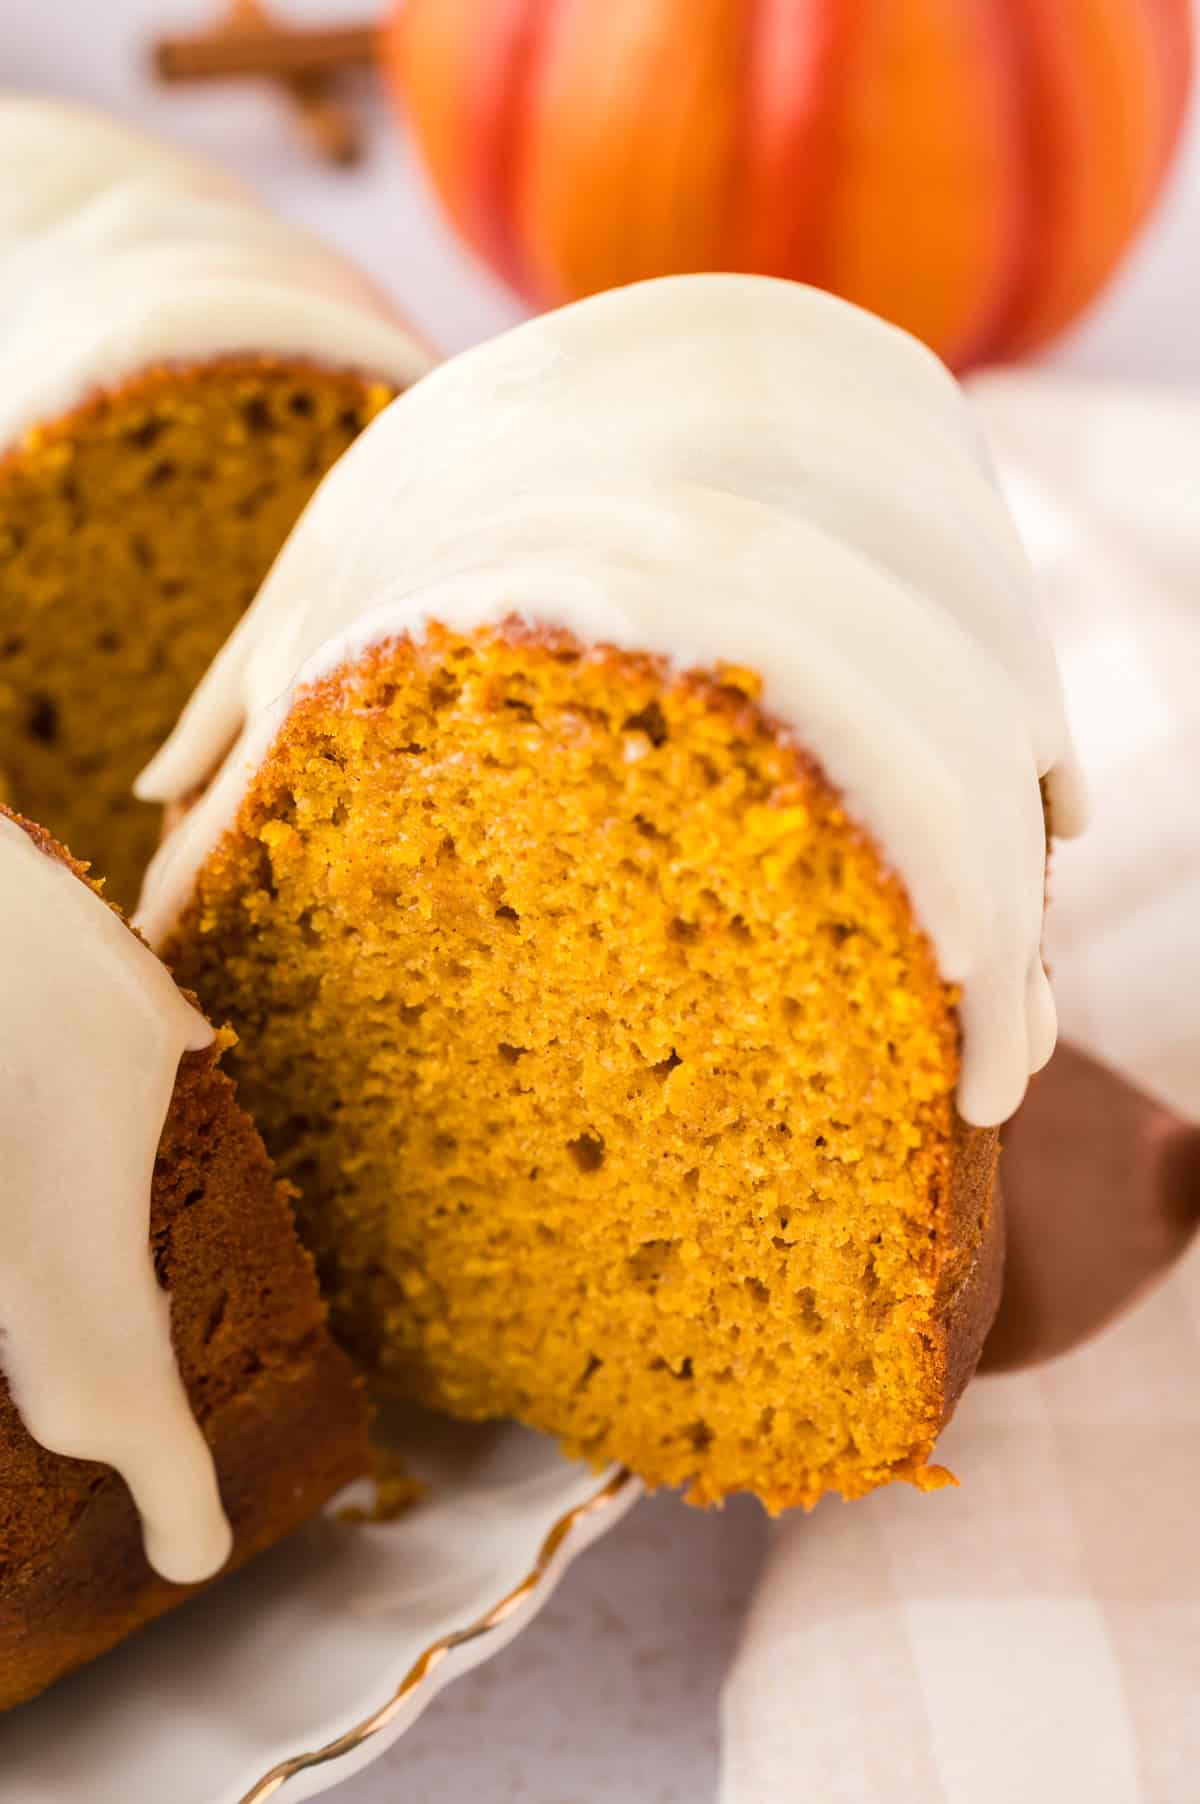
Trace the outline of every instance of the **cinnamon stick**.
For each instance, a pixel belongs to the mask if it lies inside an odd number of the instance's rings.
[[[361,130],[352,112],[330,94],[325,77],[317,76],[286,77],[286,90],[306,136],[321,156],[336,164],[348,166],[360,160],[363,148]]]
[[[310,143],[324,159],[346,167],[359,160],[362,153],[362,136],[355,115],[336,95],[336,77],[322,74],[282,76],[277,82],[289,104],[293,117]],[[226,17],[212,35],[223,37],[271,33],[281,29],[264,0],[230,0]]]
[[[320,76],[375,63],[380,32],[374,24],[312,29],[255,28],[219,35],[167,37],[154,45],[154,69],[164,82],[216,80],[237,76],[288,78]]]

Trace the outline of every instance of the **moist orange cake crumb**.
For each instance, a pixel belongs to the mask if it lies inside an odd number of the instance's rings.
[[[462,635],[431,625],[427,640],[385,642],[299,696],[165,950],[180,980],[240,1036],[229,1065],[282,1173],[298,1186],[300,1231],[315,1252],[335,1331],[368,1373],[404,1394],[463,1417],[514,1417],[558,1436],[571,1453],[630,1464],[649,1484],[684,1484],[697,1504],[749,1489],[775,1509],[906,1477],[928,1485],[946,1476],[927,1463],[936,1436],[977,1356],[999,1282],[999,1215],[991,1200],[996,1131],[965,1127],[952,1106],[958,1070],[957,992],[943,983],[901,887],[810,757],[759,707],[757,677],[733,668],[676,675],[660,658],[595,647],[514,621]]]
[[[150,370],[93,399],[53,424],[35,429],[0,461],[0,757],[12,805],[44,823],[104,871],[112,896],[131,905],[159,832],[159,810],[133,798],[132,781],[165,737],[200,676],[253,597],[281,544],[320,478],[395,391],[382,383],[281,358],[255,355]]]

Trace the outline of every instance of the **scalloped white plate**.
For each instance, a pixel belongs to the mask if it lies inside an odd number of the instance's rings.
[[[539,1610],[572,1559],[623,1515],[641,1491],[637,1481],[621,1470],[601,1474],[563,1459],[549,1440],[514,1426],[473,1427],[412,1416],[392,1439],[430,1489],[428,1497],[390,1524],[346,1524],[332,1511],[356,1499],[355,1488],[281,1547],[0,1722],[0,1799],[6,1804],[296,1804],[349,1778],[396,1740],[446,1683],[501,1649]]]

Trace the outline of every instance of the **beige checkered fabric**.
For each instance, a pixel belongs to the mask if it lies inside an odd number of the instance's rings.
[[[850,1506],[829,1500],[810,1517],[787,1519],[776,1533],[725,1696],[721,1804],[1169,1804],[1200,1804],[1200,1244],[1160,1288],[1093,1343],[1033,1373],[976,1380],[938,1450],[962,1486],[925,1497],[899,1486]],[[976,404],[1043,582],[1075,731],[1093,789],[1093,825],[1086,839],[1055,851],[1051,951],[1064,1033],[1176,1108],[1200,1120],[1200,400],[997,375],[975,386]]]
[[[1200,399],[1083,385],[1043,385],[1031,378],[993,377],[976,385],[976,401],[1037,570],[1061,662],[1073,727],[1091,784],[1093,820],[1087,835],[1055,850],[1048,942],[1063,1033],[1178,1110],[1200,1119]]]

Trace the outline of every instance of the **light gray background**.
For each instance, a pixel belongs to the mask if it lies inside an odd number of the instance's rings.
[[[718,1692],[768,1532],[758,1507],[743,1502],[706,1516],[662,1497],[646,1502],[571,1571],[551,1603],[510,1650],[446,1691],[391,1753],[335,1794],[347,1804],[703,1804],[715,1787]],[[162,29],[185,29],[216,14],[220,0],[0,0],[0,84],[89,98],[235,167],[282,211],[314,225],[372,272],[434,344],[447,351],[461,348],[521,318],[521,308],[455,245],[440,223],[410,154],[366,77],[356,90],[371,124],[369,162],[351,174],[329,170],[299,150],[276,99],[252,86],[156,92],[145,78],[147,42]],[[1195,114],[1165,204],[1115,288],[1052,360],[1077,371],[1200,385],[1200,116]],[[324,22],[378,12],[378,0],[287,0],[287,11]]]

